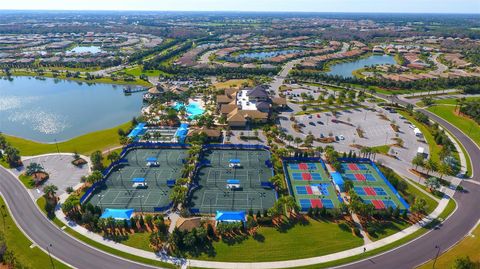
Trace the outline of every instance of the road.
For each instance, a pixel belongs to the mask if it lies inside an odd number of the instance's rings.
[[[100,251],[84,244],[72,238],[53,224],[38,210],[22,184],[1,166],[0,171],[0,190],[13,216],[18,224],[31,240],[44,249],[51,244],[50,251],[54,257],[77,268],[87,268],[91,269],[100,268],[106,269],[129,268],[151,268],[148,266],[135,263]],[[480,211],[478,210],[480,185],[465,181],[461,184],[467,191],[463,193],[456,193],[454,197],[457,202],[458,208],[454,214],[438,228],[426,234],[421,238],[390,252],[356,263],[344,266],[341,268],[411,268],[433,258],[436,253],[435,246],[440,246],[441,253],[463,238],[474,226],[480,217]],[[472,162],[474,174],[480,176],[480,149],[466,136],[460,131],[440,118],[425,110],[419,110],[441,124],[457,137],[468,152]],[[395,102],[403,102],[395,98]],[[474,180],[479,182],[478,176]]]
[[[466,192],[462,193],[457,192],[454,196],[458,207],[454,214],[438,228],[424,235],[423,237],[395,250],[364,261],[341,267],[350,269],[365,268],[374,269],[379,268],[412,268],[429,260],[435,258],[436,252],[435,246],[439,246],[442,253],[464,237],[476,224],[480,217],[480,211],[478,210],[480,185],[465,181],[461,185],[465,188]],[[480,150],[475,143],[459,130],[444,120],[429,112],[424,110],[419,110],[446,128],[463,144],[471,159],[473,172],[475,176],[474,181],[480,182]],[[405,104],[406,102],[394,98],[394,102]]]
[[[2,167],[0,169],[0,190],[11,212],[17,223],[30,239],[45,250],[51,243],[50,251],[54,257],[76,268],[103,269],[133,268],[140,269],[151,268],[150,266],[137,264],[105,253],[84,244],[70,237],[60,229],[49,221],[38,209],[20,181]]]

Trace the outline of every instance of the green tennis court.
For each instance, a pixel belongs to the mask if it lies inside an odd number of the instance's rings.
[[[344,180],[348,180],[352,181],[355,193],[361,197],[364,203],[371,204],[378,210],[382,210],[390,207],[393,208],[398,208],[402,210],[408,209],[408,205],[378,169],[377,167],[368,162],[344,162],[341,164],[343,172],[341,174]]]
[[[123,157],[127,161],[115,167],[108,175],[104,184],[100,186],[93,192],[88,201],[103,208],[133,208],[137,211],[151,212],[156,211],[165,211],[170,205],[170,192],[175,180],[181,178],[182,174],[183,163],[187,155],[187,150],[183,149],[132,149]],[[150,162],[156,164],[151,166],[146,165]],[[134,186],[136,182],[142,187]]]
[[[325,170],[324,165],[321,159],[313,160],[304,160],[300,159],[296,160],[290,159],[285,159],[283,164],[286,171],[286,175],[287,181],[291,195],[294,196],[302,211],[305,212],[310,208],[327,208],[325,209],[340,208],[340,203],[335,188]]]
[[[272,207],[276,199],[276,194],[269,183],[269,179],[272,175],[272,170],[269,166],[270,156],[269,152],[264,150],[237,150],[209,149],[203,152],[201,163],[203,164],[199,170],[195,180],[198,186],[194,191],[191,197],[190,203],[191,212],[208,213],[213,214],[217,210],[246,210],[261,211]],[[233,168],[233,163],[239,166]]]

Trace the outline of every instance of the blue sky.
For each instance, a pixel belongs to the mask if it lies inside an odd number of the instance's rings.
[[[8,1],[4,0],[0,5],[0,9],[38,9],[61,10],[158,10],[203,11],[300,11],[323,12],[397,12],[420,13],[480,13],[480,0],[22,0]]]

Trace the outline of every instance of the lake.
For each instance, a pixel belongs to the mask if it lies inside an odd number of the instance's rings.
[[[375,65],[390,64],[394,64],[396,63],[393,56],[387,55],[373,55],[367,58],[364,58],[351,62],[340,63],[330,66],[330,71],[326,72],[326,74],[331,75],[335,75],[342,76],[348,78],[352,78],[353,76],[352,72],[359,69],[363,68],[367,66]]]
[[[91,53],[93,54],[98,53],[104,51],[98,46],[77,46],[68,51],[66,52],[73,53]]]
[[[87,133],[117,126],[132,119],[132,117],[139,115],[142,104],[142,93],[135,93],[129,96],[124,95],[122,86],[106,84],[90,84],[73,81],[48,78],[37,79],[32,77],[12,77],[12,82],[1,77],[0,82],[0,132],[29,139],[44,142],[63,141]]]
[[[277,51],[273,51],[255,52],[251,52],[239,54],[237,57],[239,59],[247,58],[252,59],[264,59],[274,57],[281,55],[284,55],[298,52],[301,50],[279,50]]]

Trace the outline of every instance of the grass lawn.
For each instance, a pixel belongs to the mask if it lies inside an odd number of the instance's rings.
[[[151,70],[143,71],[142,66],[136,66],[134,67],[118,71],[117,74],[124,72],[127,74],[132,75],[138,77],[142,74],[153,77],[158,77],[161,75],[168,75],[168,74],[162,71],[158,70]]]
[[[119,126],[104,130],[94,132],[83,135],[64,142],[58,142],[58,150],[61,152],[77,152],[80,154],[88,155],[97,150],[103,150],[120,145],[117,130],[121,128],[127,131],[130,127],[130,121]],[[53,153],[57,152],[56,144],[46,144],[11,136],[5,135],[7,141],[19,150],[22,156],[31,156],[49,153]]]
[[[433,198],[432,197],[427,195],[413,185],[414,184],[420,187],[421,189],[426,190],[426,187],[415,182],[406,181],[409,183],[407,190],[407,192],[411,194],[415,197],[419,197],[423,198],[426,202],[427,207],[426,213],[429,214],[433,212],[436,208],[438,205],[438,201]],[[433,194],[430,195],[434,196]]]
[[[306,258],[333,253],[363,245],[363,239],[354,236],[350,230],[343,230],[339,224],[331,222],[325,221],[310,220],[307,225],[298,224],[291,228],[282,232],[272,227],[259,227],[258,234],[255,238],[250,237],[243,241],[231,244],[226,243],[221,241],[212,243],[216,254],[213,258],[203,254],[199,257],[194,258],[199,259],[221,261],[244,262],[257,262]]]
[[[32,243],[16,225],[9,212],[6,208],[2,209],[7,206],[0,196],[0,206],[5,217],[3,219],[5,225],[0,225],[0,229],[5,239],[8,249],[13,251],[17,259],[21,264],[30,268],[51,268],[50,256],[37,247],[31,248]],[[69,268],[69,267],[54,259],[54,264],[57,269]]]
[[[152,251],[152,249],[150,246],[149,240],[150,234],[149,232],[144,232],[142,233],[138,233],[130,234],[128,235],[128,239],[121,241],[122,244],[136,248],[148,251]]]
[[[378,223],[378,222],[373,224],[377,231],[373,234],[369,234],[369,236],[372,241],[376,241],[392,235],[404,229],[405,229],[411,225],[412,224],[408,222],[403,220],[394,220],[390,221],[387,221],[383,223]]]
[[[19,179],[23,184],[26,188],[31,189],[35,187],[35,184],[33,180],[32,176],[29,176],[25,174],[21,174],[19,177]]]
[[[436,105],[437,104],[441,104],[456,105],[457,103],[458,98],[448,98],[450,99],[435,100]],[[480,97],[467,97],[466,100],[469,101],[476,100],[480,100]]]
[[[436,106],[432,107],[429,107],[427,110],[441,117],[447,121],[461,130],[473,140],[476,144],[480,146],[480,126],[473,120],[467,117],[456,115],[454,111],[456,107],[452,106]]]
[[[239,88],[242,86],[242,84],[246,82],[251,86],[253,85],[253,81],[249,79],[232,79],[222,82],[218,82],[213,85],[216,89],[238,88]]]
[[[473,261],[480,263],[480,225],[476,225],[478,226],[473,230],[472,234],[466,237],[455,246],[439,257],[436,262],[435,266],[438,268],[452,268],[455,259],[468,256]],[[417,268],[423,269],[432,268],[433,262],[431,261]]]
[[[390,145],[384,145],[380,146],[372,147],[372,149],[377,150],[379,153],[387,155],[391,147]]]
[[[9,163],[3,158],[0,158],[0,165],[6,168],[11,168]]]

